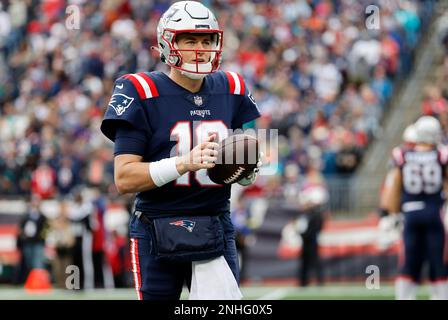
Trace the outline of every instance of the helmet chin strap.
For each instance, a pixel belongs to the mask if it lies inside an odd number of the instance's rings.
[[[196,64],[184,63],[183,62],[182,68],[187,70],[181,70],[181,73],[191,79],[195,80],[199,80],[204,78],[207,74],[207,73],[211,73],[211,71],[212,67],[210,62],[203,64],[198,64],[198,71],[201,72],[208,72],[206,73],[196,73]]]
[[[198,74],[185,71],[181,70],[181,74],[182,74],[189,78],[193,80],[199,80],[204,78],[207,74]]]

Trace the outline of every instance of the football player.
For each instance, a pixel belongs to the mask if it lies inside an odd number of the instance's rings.
[[[416,138],[416,146],[411,150],[398,149],[393,153],[394,167],[390,173],[390,187],[385,194],[385,203],[391,213],[402,212],[404,217],[404,228],[403,232],[404,254],[400,262],[400,274],[397,278],[395,286],[397,299],[416,299],[416,285],[420,282],[422,267],[425,261],[429,261],[431,283],[430,290],[432,299],[448,299],[446,276],[443,259],[444,241],[444,229],[441,218],[441,211],[445,200],[443,191],[445,182],[448,159],[448,151],[446,146],[439,145],[441,138],[441,127],[437,119],[424,115],[415,122]]]
[[[382,249],[387,249],[399,236],[397,233],[401,232],[402,226],[402,213],[396,213],[390,214],[388,209],[387,198],[388,189],[391,187],[392,179],[392,170],[389,170],[381,187],[380,194],[380,203],[379,210],[380,219],[378,224],[380,232],[379,244]],[[412,123],[405,128],[402,137],[402,143],[392,149],[391,161],[390,161],[389,165],[392,169],[394,166],[393,155],[398,152],[399,153],[404,151],[411,150],[415,147],[417,136],[415,125]]]
[[[416,130],[414,124],[409,124],[405,129],[402,136],[402,144],[393,148],[392,151],[391,163],[389,164],[392,168],[394,165],[393,161],[394,153],[400,153],[404,151],[411,150],[415,147],[417,136]],[[380,216],[385,217],[389,215],[387,208],[386,210],[387,204],[384,195],[388,191],[386,191],[390,185],[391,181],[392,171],[389,171],[385,179],[381,188],[380,197]]]
[[[181,1],[175,3],[161,16],[157,29],[157,47],[161,60],[170,67],[170,73],[154,72],[143,72],[124,75],[115,81],[114,90],[101,126],[102,131],[114,144],[114,171],[116,187],[120,193],[136,193],[135,210],[130,222],[131,251],[135,285],[140,300],[179,299],[184,283],[190,285],[192,277],[192,262],[164,261],[156,256],[156,242],[152,231],[156,220],[163,217],[172,217],[170,228],[191,233],[198,237],[205,237],[194,229],[201,227],[193,217],[202,216],[218,217],[223,229],[224,239],[224,257],[237,284],[239,280],[239,274],[233,227],[229,214],[230,185],[217,185],[210,180],[205,170],[214,167],[217,154],[217,142],[227,137],[229,129],[239,129],[260,116],[257,106],[243,78],[238,73],[219,71],[222,58],[223,34],[214,15],[207,7],[196,1]],[[255,181],[256,170],[247,178],[242,179],[238,182],[245,186]]]

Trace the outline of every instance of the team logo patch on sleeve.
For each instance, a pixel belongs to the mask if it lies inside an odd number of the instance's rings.
[[[179,221],[175,221],[168,223],[171,225],[183,227],[189,231],[190,232],[192,232],[195,225],[195,222],[188,220],[177,220]]]
[[[113,108],[118,116],[121,116],[132,103],[134,99],[135,98],[133,98],[121,93],[117,93],[112,95],[111,99],[108,105]]]

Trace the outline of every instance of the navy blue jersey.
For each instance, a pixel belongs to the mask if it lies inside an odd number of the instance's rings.
[[[224,72],[220,71],[206,76],[199,92],[192,93],[171,80],[166,74],[159,72],[129,74],[121,77],[115,81],[114,90],[100,129],[110,140],[114,141],[116,131],[119,126],[130,126],[142,132],[146,140],[146,150],[142,156],[144,162],[152,162],[189,152],[192,148],[200,143],[211,133],[217,133],[218,141],[227,137],[229,129],[241,128],[244,123],[254,120],[260,116],[257,106],[241,76],[233,72]],[[151,216],[189,214],[218,214],[229,210],[230,186],[215,185],[208,177],[204,168],[196,172],[188,172],[176,180],[161,187],[138,193],[136,197],[136,209],[142,211]]]
[[[402,185],[401,202],[402,212],[417,211],[427,209],[438,214],[438,212],[443,205],[445,198],[443,191],[443,184],[445,177],[446,167],[448,163],[448,149],[444,146],[427,151],[405,150],[398,147],[393,150],[393,157],[394,165],[401,170],[402,178]]]

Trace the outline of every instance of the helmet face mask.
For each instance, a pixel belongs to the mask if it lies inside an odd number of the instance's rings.
[[[222,58],[223,31],[219,29],[217,21],[212,12],[200,3],[193,1],[182,1],[173,4],[161,17],[157,29],[158,48],[162,61],[171,67],[180,70],[182,74],[193,79],[200,79],[211,73],[215,72],[219,69]],[[179,48],[177,43],[180,34],[206,35],[211,34],[211,49],[189,49]],[[199,54],[209,53],[210,57],[209,61],[204,63],[198,62]],[[183,55],[194,52],[196,57],[194,63],[187,61]]]
[[[167,46],[169,47],[170,51],[167,57],[164,57],[165,62],[172,67],[182,71],[191,72],[205,75],[217,71],[219,68],[221,60],[222,48],[222,30],[207,30],[203,31],[195,30],[183,30],[181,31],[166,29],[162,35],[162,39]],[[177,46],[178,35],[188,33],[199,35],[205,35],[209,34],[212,35],[212,49],[182,49]],[[184,57],[183,53],[187,53],[190,52],[195,52],[195,63],[191,63],[184,61]],[[197,61],[200,53],[210,53],[210,58],[208,62],[204,63],[200,63]]]

